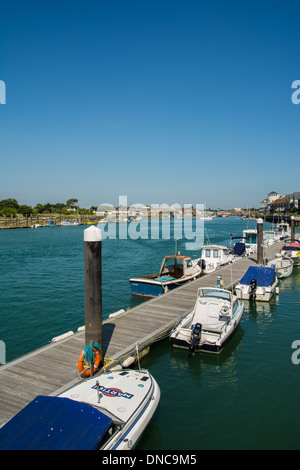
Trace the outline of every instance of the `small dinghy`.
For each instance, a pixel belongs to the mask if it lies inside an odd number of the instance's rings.
[[[239,299],[265,301],[269,301],[274,293],[278,283],[278,279],[275,274],[275,269],[270,267],[260,266],[250,266],[245,274],[240,281],[235,287],[236,294]]]
[[[275,273],[276,275],[279,279],[287,277],[291,275],[293,271],[294,262],[293,259],[280,256],[279,256],[275,258],[269,261],[268,260],[267,266],[275,269]]]
[[[198,288],[197,299],[195,305],[192,311],[188,313],[178,326],[173,329],[170,335],[170,339],[174,347],[188,349],[189,351],[189,356],[193,355],[195,352],[220,353],[224,346],[236,329],[244,313],[244,303],[240,301],[229,291],[224,289],[212,287]]]
[[[152,417],[158,405],[160,398],[160,390],[156,382],[147,370],[124,370],[122,371],[108,372],[83,381],[57,397],[51,396],[38,396],[13,418],[0,429],[0,450],[129,450],[133,448]]]

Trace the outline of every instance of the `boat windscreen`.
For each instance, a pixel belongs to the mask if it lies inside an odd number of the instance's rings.
[[[199,297],[208,297],[221,298],[225,300],[231,301],[231,296],[230,292],[225,291],[221,289],[207,288],[203,288],[199,289]]]

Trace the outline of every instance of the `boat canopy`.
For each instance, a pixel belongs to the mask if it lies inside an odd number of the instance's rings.
[[[5,425],[0,430],[0,450],[95,450],[98,446],[102,438],[112,423],[111,419],[103,413],[90,405],[72,400],[67,398],[47,396],[38,396]]]
[[[254,278],[257,282],[257,286],[263,287],[267,287],[271,285],[275,282],[275,269],[273,268],[258,266],[250,266],[247,271],[240,281],[240,284],[247,285],[249,285]]]
[[[241,256],[246,253],[246,248],[245,243],[241,242],[237,242],[234,247],[233,250],[233,254],[239,256]]]

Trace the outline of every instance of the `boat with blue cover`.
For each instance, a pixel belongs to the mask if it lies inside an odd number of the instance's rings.
[[[45,227],[57,227],[56,223],[52,220],[48,221],[45,225]]]
[[[196,352],[202,352],[219,354],[238,326],[244,312],[244,303],[235,296],[231,291],[217,287],[204,287],[198,289],[196,302],[194,307],[171,332],[170,339],[174,347],[185,349],[189,349],[189,357]]]
[[[239,299],[265,301],[270,301],[273,295],[276,291],[278,281],[274,267],[256,266],[250,266],[240,281],[235,287],[236,294]]]
[[[132,295],[150,298],[158,296],[199,277],[203,269],[197,264],[198,260],[192,261],[190,257],[178,254],[174,255],[165,256],[159,272],[157,273],[139,277],[132,278],[128,281],[130,282]]]
[[[153,415],[158,405],[160,398],[160,390],[157,383],[148,371],[142,370],[127,370],[108,372],[83,381],[58,396],[38,396],[14,417],[0,429],[0,450],[130,450],[134,447]]]

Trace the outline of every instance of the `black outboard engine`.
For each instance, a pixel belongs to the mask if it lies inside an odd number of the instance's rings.
[[[204,270],[206,267],[206,261],[203,259],[199,259],[197,263],[202,270]]]
[[[198,343],[199,343],[202,327],[203,326],[199,323],[196,323],[191,335],[192,336],[191,343],[189,349],[188,358],[195,354],[194,353]]]
[[[249,285],[249,301],[254,301],[256,299],[256,295],[257,281],[256,279],[252,279]]]

